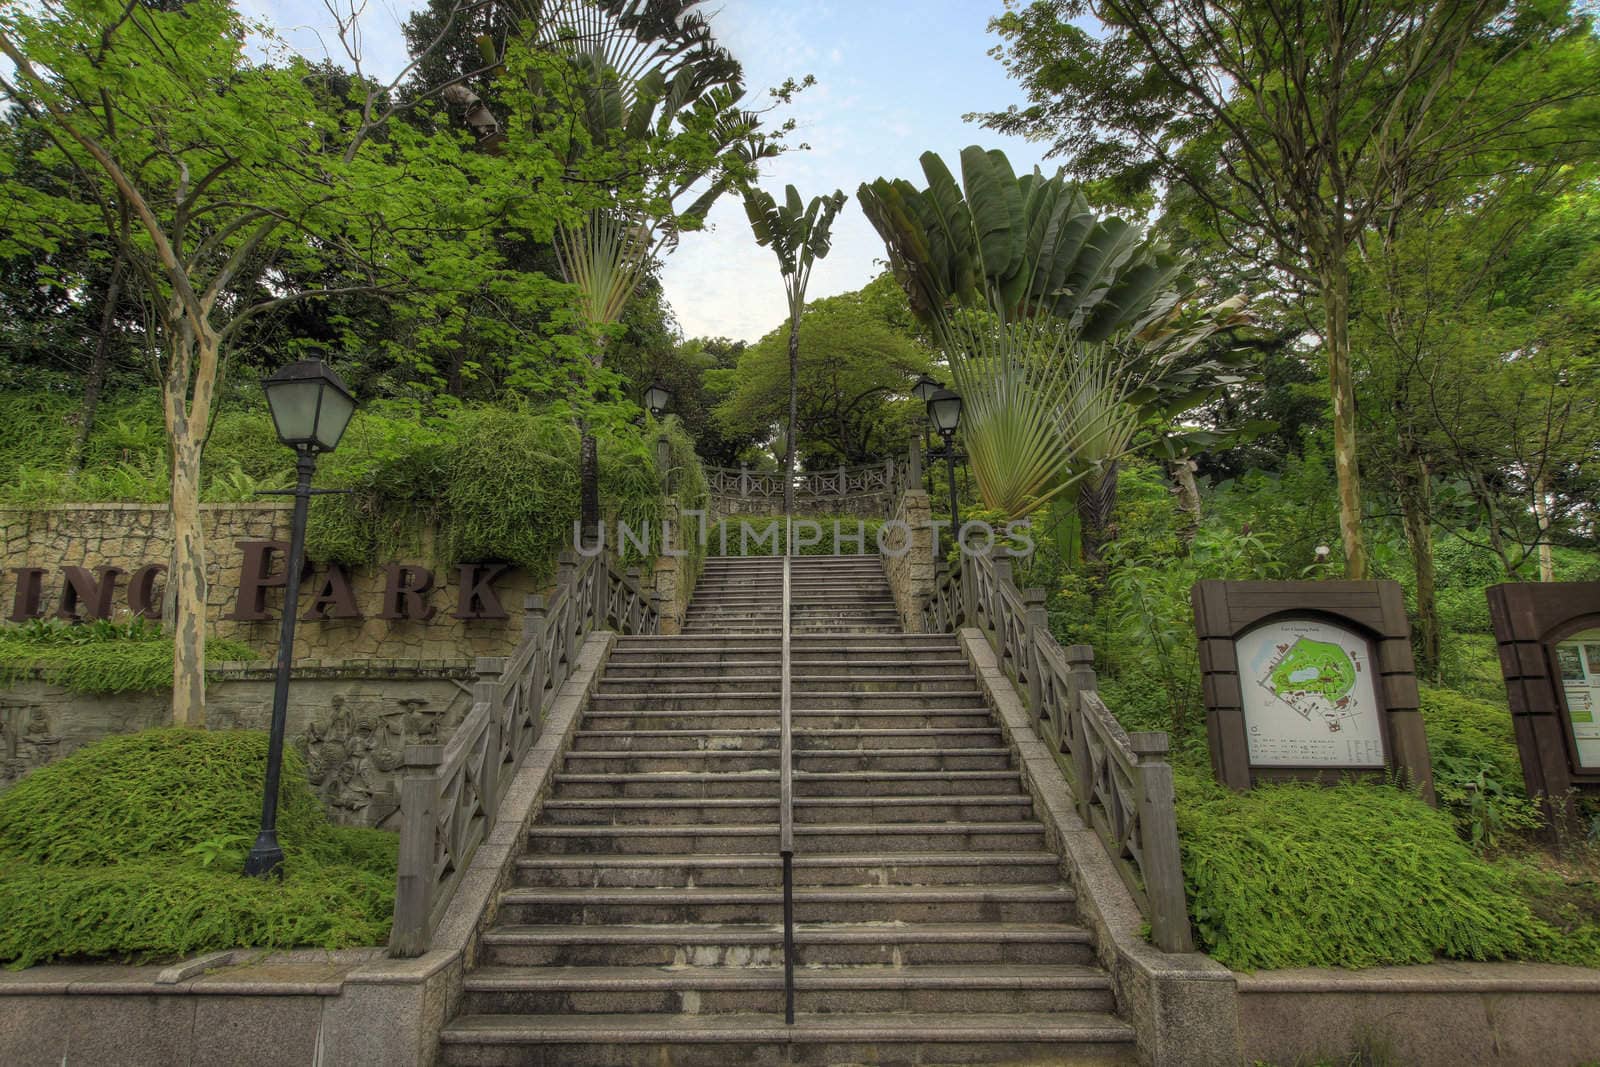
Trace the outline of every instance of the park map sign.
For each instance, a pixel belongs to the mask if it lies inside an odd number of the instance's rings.
[[[1249,758],[1252,765],[1280,767],[1338,767],[1381,768],[1384,764],[1381,712],[1374,688],[1369,644],[1365,636],[1327,622],[1300,619],[1267,622],[1241,636],[1236,642]]]
[[[1421,717],[1403,594],[1396,583],[1337,581],[1260,582],[1198,582],[1192,591],[1213,770],[1218,780],[1233,789],[1247,789],[1258,782],[1297,778],[1333,783],[1355,776],[1394,777],[1411,782],[1426,799],[1433,801],[1432,774]]]

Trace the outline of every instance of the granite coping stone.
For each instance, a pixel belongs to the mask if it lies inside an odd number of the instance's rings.
[[[1310,967],[1234,973],[1240,994],[1364,994],[1371,993],[1400,994],[1567,993],[1600,994],[1600,969],[1532,962],[1491,962],[1441,961],[1431,964],[1393,966],[1346,970]]]
[[[0,971],[0,997],[37,995],[291,995],[338,996],[348,975],[381,956],[381,948],[327,952],[312,950],[300,954],[244,949],[203,954],[175,964],[128,965],[114,964],[45,964],[18,971]]]

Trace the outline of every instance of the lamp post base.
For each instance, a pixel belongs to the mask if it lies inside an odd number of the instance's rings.
[[[246,875],[256,877],[281,876],[284,854],[276,838],[275,832],[263,831],[258,836],[246,859],[244,870]]]

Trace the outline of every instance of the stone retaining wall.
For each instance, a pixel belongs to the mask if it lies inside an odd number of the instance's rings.
[[[290,692],[286,737],[305,757],[309,781],[336,823],[386,827],[399,809],[397,787],[404,745],[445,742],[470,709],[473,672],[464,665],[440,661],[409,663],[372,660],[352,663],[303,662],[296,668]],[[103,737],[171,724],[169,690],[108,696],[79,693],[39,680],[24,680],[0,691],[0,790],[34,770]],[[267,730],[275,675],[270,665],[220,664],[207,673],[207,728]]]
[[[523,597],[542,591],[520,569],[508,568],[492,585],[508,617],[501,619],[455,619],[462,575],[423,554],[353,568],[349,575],[361,619],[308,621],[296,627],[296,660],[352,660],[368,658],[469,662],[474,656],[509,654],[520,638]],[[44,568],[40,606],[48,616],[57,610],[63,586],[62,566],[114,567],[129,573],[144,564],[166,564],[171,550],[170,521],[164,504],[68,504],[33,510],[0,509],[0,612],[12,611],[22,566]],[[265,608],[271,617],[263,622],[229,619],[235,608],[244,553],[240,542],[289,539],[290,503],[204,504],[200,506],[205,529],[208,633],[243,640],[269,657],[276,652],[282,589],[266,590]],[[380,619],[389,562],[428,568],[435,576],[435,589],[424,598],[435,614],[427,621]],[[316,565],[302,584],[300,610],[303,616],[327,577],[328,568]],[[115,618],[129,618],[126,574],[119,581],[112,602]],[[433,542],[424,530],[423,546]]]

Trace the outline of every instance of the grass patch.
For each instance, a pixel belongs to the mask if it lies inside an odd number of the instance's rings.
[[[140,619],[124,624],[103,620],[74,625],[37,619],[21,627],[0,629],[0,685],[38,674],[43,680],[80,692],[106,694],[159,690],[171,686],[174,650],[173,639],[161,631],[159,626]],[[207,639],[207,657],[213,661],[254,659],[259,654],[242,642],[212,637]]]
[[[333,827],[309,788],[298,752],[286,749],[278,822],[279,839],[287,855],[282,883],[242,875],[244,855],[256,834],[267,743],[264,732],[166,728],[108,738],[32,773],[0,797],[0,939],[0,960],[16,968],[51,959],[95,957],[141,960],[235,947],[350,947],[383,943],[391,923],[397,840],[383,831]]]

